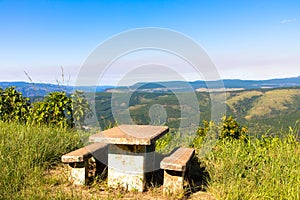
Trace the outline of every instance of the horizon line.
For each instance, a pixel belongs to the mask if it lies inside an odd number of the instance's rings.
[[[95,85],[82,85],[70,84],[68,83],[66,84],[58,82],[54,83],[46,82],[31,82],[22,80],[6,81],[0,81],[0,83],[18,83],[37,84],[44,84],[61,86],[70,87],[76,87],[74,86],[81,87],[95,87],[99,86],[106,87],[104,86],[117,87],[125,87],[132,86],[136,84],[143,83],[157,83],[176,82],[187,82],[191,83],[200,81],[207,82],[214,82],[227,80],[231,80],[250,81],[263,81],[274,80],[283,79],[300,78],[300,75],[296,76],[290,77],[278,77],[274,78],[258,79],[250,79],[232,78],[227,78],[216,80],[194,80],[190,81],[178,80],[168,80],[148,82],[136,82],[130,85],[115,85],[111,84]]]

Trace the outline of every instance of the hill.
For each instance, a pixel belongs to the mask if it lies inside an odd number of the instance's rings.
[[[268,131],[272,132],[276,131],[278,132],[286,130],[289,126],[294,127],[295,123],[300,129],[300,121],[297,125],[296,122],[300,120],[300,88],[279,88],[275,89],[263,89],[255,90],[233,91],[227,92],[227,99],[226,103],[227,109],[227,115],[232,115],[237,118],[239,122],[247,125],[252,132],[261,135]],[[187,105],[181,105],[175,94],[166,92],[155,93],[137,92],[133,93],[128,103],[126,97],[126,93],[118,93],[118,95],[113,95],[112,101],[112,93],[96,93],[95,107],[97,112],[97,116],[101,126],[106,126],[121,118],[128,117],[128,111],[131,119],[138,124],[145,124],[154,123],[150,115],[153,115],[153,108],[156,107],[156,113],[159,123],[164,123],[172,128],[178,128],[180,123],[188,119],[181,117],[187,115],[182,113],[182,108]],[[196,93],[199,104],[200,113],[200,120],[210,120],[210,115],[211,109],[210,94],[206,92],[198,92]],[[110,105],[114,105],[114,116]],[[192,117],[192,112],[190,112]]]
[[[294,87],[300,87],[300,76],[297,77],[289,78],[274,79],[266,80],[247,80],[231,79],[227,79],[215,81],[196,81],[192,82],[178,81],[158,82],[150,83],[144,82],[135,84],[131,86],[127,87],[117,87],[113,89],[109,89],[108,92],[126,92],[130,91],[147,92],[180,92],[203,91],[218,91],[223,88],[227,91],[243,90],[256,89],[273,88]]]
[[[102,92],[108,89],[108,88],[112,88],[112,86],[69,86],[54,84],[42,83],[38,83],[18,82],[0,82],[0,88],[5,89],[5,88],[15,86],[17,91],[22,92],[23,95],[27,97],[31,97],[44,96],[50,92],[59,91],[64,91],[67,93],[71,93],[75,90],[82,90],[88,92]]]

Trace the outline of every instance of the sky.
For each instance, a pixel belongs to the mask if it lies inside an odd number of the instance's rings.
[[[212,0],[208,1],[196,0],[150,0],[146,1],[138,0],[112,0],[85,1],[57,0],[0,0],[0,81],[28,81],[48,83],[54,83],[58,82],[71,85],[75,84],[82,67],[93,51],[106,41],[126,31],[148,27],[155,27],[174,31],[184,35],[197,43],[206,53],[214,64],[221,79],[244,79],[251,80],[291,77],[299,76],[300,58],[300,1],[296,0]],[[162,63],[168,70],[150,76],[159,79],[172,79],[164,77],[169,69],[174,70],[186,80],[193,81],[204,77],[200,75],[196,77],[192,69],[186,70],[187,64],[165,53],[150,52],[147,57],[147,49],[142,52],[133,52],[116,59],[119,64],[109,66],[99,82],[104,85],[116,84],[123,81],[122,77],[135,77],[128,84],[148,79],[146,72],[140,80],[135,78],[139,75],[127,76],[128,71],[124,70],[138,63],[143,66],[142,68],[134,67],[139,74],[151,61],[151,55],[155,57],[153,69],[157,70]],[[145,63],[136,60],[145,58]],[[171,62],[160,62],[165,59]],[[99,54],[99,59],[104,56]]]

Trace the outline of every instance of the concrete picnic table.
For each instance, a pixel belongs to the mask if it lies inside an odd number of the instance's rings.
[[[122,125],[115,127],[90,136],[89,141],[94,143],[97,142],[108,144],[108,186],[113,187],[124,187],[125,189],[132,190],[144,191],[145,187],[145,181],[146,173],[153,172],[155,164],[155,141],[161,137],[169,131],[169,127],[165,126],[141,125]]]

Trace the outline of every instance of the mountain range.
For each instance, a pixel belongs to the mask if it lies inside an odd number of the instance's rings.
[[[220,91],[220,89],[224,89],[228,91],[241,90],[256,89],[273,88],[296,87],[300,87],[300,76],[296,77],[276,79],[262,80],[249,80],[231,79],[227,79],[215,81],[196,81],[192,82],[178,81],[160,82],[150,83],[138,83],[128,87],[119,87],[109,91],[114,91],[131,90],[145,92],[163,92],[170,91],[175,92],[202,91]]]
[[[107,89],[113,88],[113,86],[70,86],[54,84],[43,83],[39,83],[19,82],[0,82],[0,88],[4,89],[8,87],[16,87],[16,90],[22,93],[23,95],[24,96],[29,97],[40,96],[44,96],[50,92],[60,91],[64,91],[67,93],[73,93],[75,89],[76,90],[80,90],[88,92],[102,92],[106,90]]]
[[[40,83],[16,82],[0,82],[0,88],[4,89],[8,87],[15,86],[18,91],[22,92],[23,95],[28,97],[37,96],[43,96],[50,92],[57,91],[64,91],[71,94],[75,90],[82,90],[88,92],[126,92],[130,91],[145,92],[180,92],[203,91],[219,91],[220,89],[224,89],[228,91],[255,89],[272,88],[296,87],[300,87],[300,76],[296,77],[264,80],[249,80],[231,79],[227,79],[216,81],[201,81],[201,80],[192,82],[178,81],[156,82],[143,82],[137,83],[131,86],[70,86],[54,84]]]

